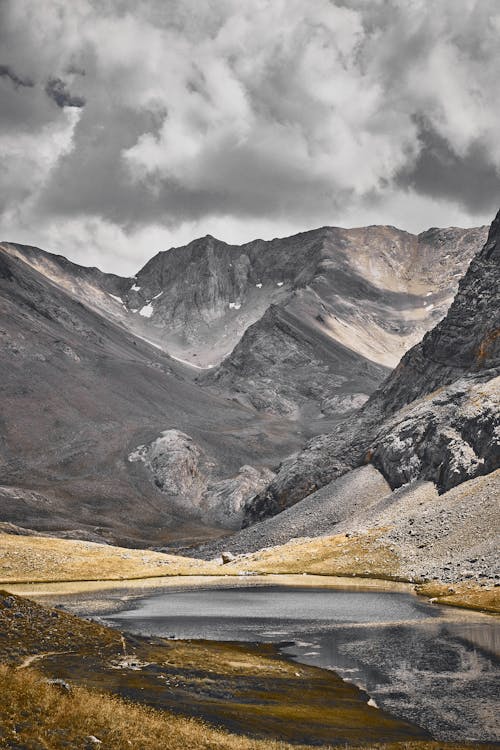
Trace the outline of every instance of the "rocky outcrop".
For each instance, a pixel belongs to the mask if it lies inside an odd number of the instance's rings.
[[[275,475],[264,467],[242,466],[236,475],[228,477],[221,477],[221,469],[216,460],[210,458],[202,448],[188,435],[176,429],[170,429],[162,432],[160,436],[147,445],[140,445],[127,457],[130,462],[142,462],[151,479],[161,492],[168,496],[173,510],[212,525],[218,525],[224,528],[240,528],[246,501],[270,482]]]
[[[442,492],[479,475],[487,474],[500,466],[500,376],[486,381],[463,378],[427,398],[416,401],[408,408],[399,411],[391,418],[387,419],[372,439],[368,458],[388,480],[393,488],[420,479],[432,480]]]
[[[165,431],[148,445],[141,445],[127,457],[130,462],[142,461],[153,476],[155,485],[164,493],[185,498],[199,496],[205,485],[205,478],[208,468],[208,463],[203,452],[190,436],[178,430],[172,429]]]
[[[399,365],[357,415],[356,422],[346,421],[338,425],[334,432],[312,439],[300,453],[283,462],[275,479],[266,489],[248,503],[245,519],[246,526],[279,512],[351,469],[372,461],[394,488],[417,479],[432,479],[442,492],[473,477],[493,471],[500,465],[499,441],[500,409],[499,399],[500,345],[500,211],[491,226],[486,244],[472,261],[446,317],[403,357]]]

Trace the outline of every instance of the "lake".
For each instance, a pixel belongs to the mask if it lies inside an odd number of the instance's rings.
[[[185,590],[176,588],[139,596],[118,612],[102,617],[105,621],[131,633],[187,639],[204,639],[225,641],[270,642],[278,644],[282,653],[300,662],[333,670],[365,691],[373,702],[394,715],[420,725],[439,739],[495,741],[500,739],[498,718],[500,633],[496,617],[433,605],[411,594],[386,591],[340,590],[319,588],[249,585]]]

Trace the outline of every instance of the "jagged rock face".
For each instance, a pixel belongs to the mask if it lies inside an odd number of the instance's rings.
[[[382,428],[373,438],[370,459],[388,480],[393,488],[418,479],[432,480],[440,491],[445,491],[467,480],[483,474],[487,474],[500,466],[500,376],[483,382],[464,378],[456,381],[445,389],[440,389],[431,397],[414,402],[411,407],[397,412],[395,416],[385,421]]]
[[[276,514],[351,469],[372,460],[393,487],[420,478],[431,479],[444,491],[472,477],[493,471],[500,465],[499,440],[500,408],[499,404],[500,344],[500,211],[491,227],[486,244],[474,259],[459,286],[459,290],[446,317],[404,356],[400,364],[357,415],[356,422],[346,421],[337,426],[333,432],[312,439],[300,453],[284,461],[271,485],[248,503],[245,518],[245,526]]]
[[[500,363],[500,211],[491,225],[486,244],[472,261],[466,274],[460,283],[458,292],[445,318],[423,337],[422,342],[407,353],[382,388],[376,398],[386,411],[393,411],[419,397],[453,381],[463,373],[476,373],[499,369]]]
[[[201,376],[198,382],[215,387],[220,392],[229,391],[256,408],[298,418],[339,417],[363,404],[397,362],[402,352],[418,340],[428,328],[446,312],[457,283],[457,267],[465,270],[466,264],[485,237],[485,230],[431,230],[416,237],[389,227],[371,227],[358,230],[321,229],[316,232],[317,242],[311,247],[307,275],[294,279],[288,295],[275,304],[247,330],[230,355],[215,369]]]
[[[240,247],[232,246],[208,236],[195,241],[186,246],[159,253],[140,270],[130,288],[123,298],[129,311],[136,311],[130,325],[141,326],[144,333],[175,356],[195,366],[206,367],[219,363],[233,348],[247,327],[260,318],[270,304],[286,297],[288,291],[294,283],[306,283],[312,272],[320,243],[311,232],[312,236],[301,241],[278,241],[269,244],[259,240]]]
[[[204,450],[188,435],[178,430],[170,429],[162,432],[160,436],[148,444],[139,446],[128,456],[129,462],[142,462],[145,466],[156,486],[170,498],[174,511],[225,528],[240,528],[246,501],[270,482],[274,476],[271,471],[263,467],[256,468],[248,465],[242,466],[236,475],[229,477],[220,477],[221,470],[216,461],[209,458]]]

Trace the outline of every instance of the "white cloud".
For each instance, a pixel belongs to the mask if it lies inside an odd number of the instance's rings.
[[[0,77],[0,108],[5,101],[11,118],[0,119],[0,155],[5,166],[1,188],[6,199],[0,224],[4,237],[47,244],[82,260],[133,271],[153,251],[210,232],[232,242],[279,235],[321,224],[393,223],[412,230],[436,224],[485,222],[493,211],[500,185],[500,101],[496,94],[500,55],[498,36],[500,9],[496,0],[440,0],[439,13],[425,0],[314,0],[211,0],[205,4],[192,0],[146,0],[139,4],[122,0],[7,0],[0,10],[0,36],[9,69],[34,84],[28,87],[16,86],[11,78]],[[69,91],[87,100],[84,109],[58,108],[43,92],[50,76],[63,79]]]

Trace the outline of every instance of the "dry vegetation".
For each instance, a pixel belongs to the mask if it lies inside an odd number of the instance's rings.
[[[181,717],[122,700],[116,697],[76,687],[66,696],[58,688],[45,683],[41,674],[31,670],[18,671],[0,664],[0,747],[30,750],[55,750],[71,748],[94,748],[101,747],[105,750],[123,750],[127,748],[147,750],[185,750],[196,748],[203,750],[284,750],[292,746],[279,742],[254,740],[217,730],[198,720]],[[102,744],[96,742],[92,738],[100,740]]]
[[[32,670],[15,671],[0,664],[0,747],[27,750],[65,750],[69,748],[113,750],[137,749],[146,750],[263,750],[301,750],[302,746],[268,740],[254,740],[215,729],[198,720],[184,718],[81,688],[74,688],[70,695],[63,695],[59,689],[43,682],[42,675]],[[474,745],[428,742],[402,742],[385,744],[365,744],[363,749],[398,750],[466,750]]]
[[[385,529],[374,529],[362,534],[349,535],[342,534],[331,536],[293,540],[283,545],[262,550],[245,556],[243,560],[238,560],[225,566],[225,570],[240,570],[245,569],[261,573],[307,573],[334,576],[366,575],[375,578],[386,578],[398,580],[398,555],[379,539]]]
[[[463,582],[455,583],[451,585],[433,581],[417,586],[416,589],[417,593],[431,598],[440,604],[495,613],[500,613],[500,586],[493,587],[489,586],[480,587],[476,584],[469,582]]]
[[[201,561],[144,550],[138,550],[73,540],[65,540],[47,537],[21,536],[0,533],[0,583],[100,580],[115,580],[180,575],[210,575],[221,572],[218,566]]]

